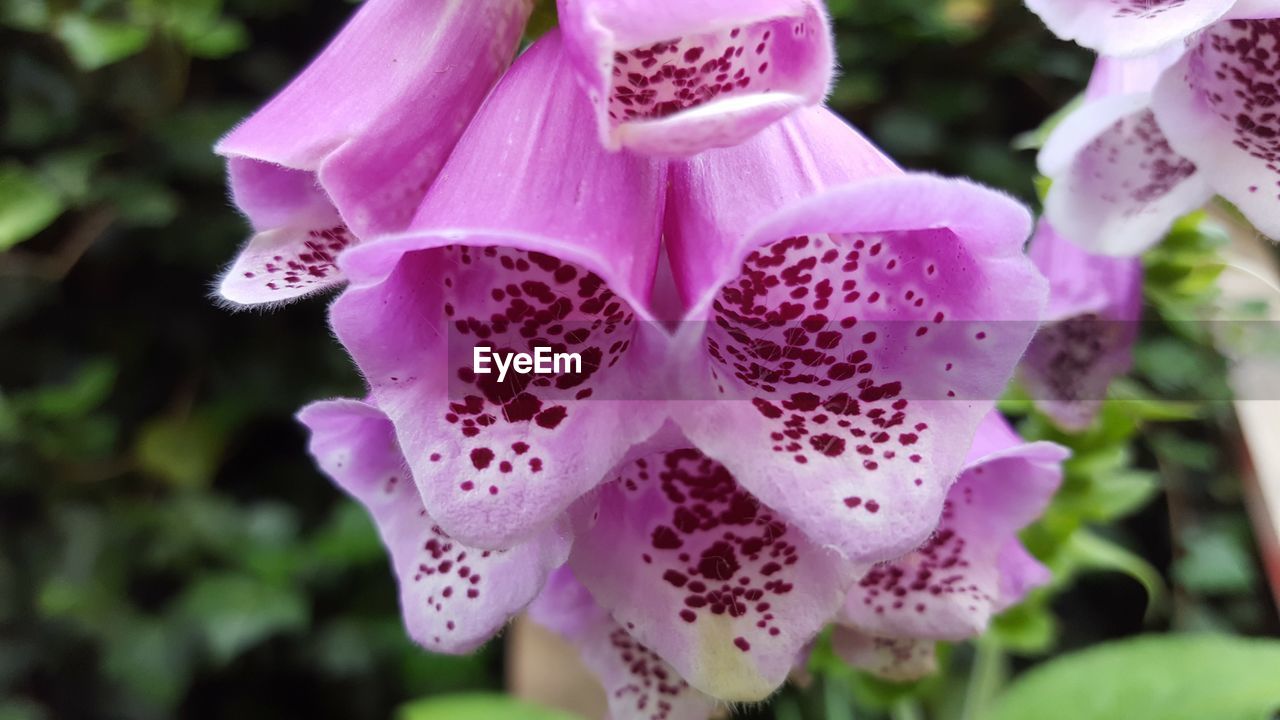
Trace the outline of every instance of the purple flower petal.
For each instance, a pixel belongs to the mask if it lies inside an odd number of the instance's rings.
[[[1222,17],[1235,4],[1235,0],[1026,0],[1026,5],[1040,16],[1049,29],[1062,39],[1071,40],[1105,55],[1121,56],[1138,55],[1177,43]]]
[[[993,615],[1022,599],[1030,589],[1048,581],[1048,572],[1022,549],[1016,534],[1041,514],[1061,482],[1066,449],[1048,442],[1022,443],[998,414],[993,412],[984,421],[961,476],[950,490],[938,528],[921,547],[899,559],[877,565],[850,590],[840,621],[865,636],[895,640],[956,641],[981,635]],[[904,654],[903,663],[910,667],[922,667],[915,651]],[[904,676],[907,668],[898,667],[888,674]]]
[[[732,146],[800,107],[820,103],[831,83],[834,69],[831,31],[823,4],[815,0],[714,0],[699,2],[675,0],[559,0],[566,46],[595,111],[601,142],[612,151],[624,147],[640,152],[664,155],[688,155],[710,148]]]
[[[606,691],[611,720],[706,720],[715,708],[715,701],[692,687],[665,661],[638,641],[596,604],[591,595],[574,577],[567,565],[555,573],[548,581],[546,588],[530,608],[530,615],[535,621],[564,636],[578,648],[584,660],[600,679]]]
[[[737,148],[709,152],[674,167],[667,236],[676,278],[692,311],[677,342],[694,361],[681,375],[706,385],[703,396],[715,401],[680,404],[676,418],[695,445],[727,467],[745,488],[821,546],[835,547],[852,560],[874,562],[910,551],[929,534],[978,425],[1004,387],[1034,331],[1046,294],[1045,281],[1021,252],[1031,221],[1025,209],[1006,197],[966,182],[900,172],[855,132],[825,110],[804,111]]]
[[[592,527],[580,533],[570,560],[575,574],[605,609],[638,640],[666,660],[695,687],[714,697],[736,702],[764,699],[784,681],[797,656],[839,609],[844,592],[862,569],[808,540],[794,527],[743,489],[724,466],[687,447],[638,458],[601,489]]]
[[[1171,146],[1195,164],[1212,189],[1236,205],[1259,231],[1273,238],[1280,238],[1280,121],[1277,93],[1280,71],[1280,4],[1275,5],[1270,19],[1223,21],[1214,25],[1196,38],[1192,47],[1179,62],[1162,76],[1152,99],[1153,111]]]
[[[435,652],[470,652],[491,637],[513,616],[536,597],[551,571],[563,563],[569,551],[570,538],[553,530],[546,530],[530,541],[502,552],[468,548],[443,532],[424,509],[394,437],[390,421],[373,406],[352,399],[314,403],[299,412],[299,419],[311,432],[310,450],[321,467],[340,487],[366,506],[389,550],[400,587],[401,608],[410,637]]]
[[[1141,314],[1143,269],[1140,258],[1117,258],[1090,254],[1059,236],[1047,222],[1042,222],[1029,248],[1029,256],[1050,281],[1050,300],[1043,325],[1028,349],[1021,366],[1021,374],[1038,406],[1063,428],[1080,431],[1091,424],[1113,379],[1129,370]]]
[[[863,669],[878,677],[897,682],[908,682],[930,675],[937,671],[937,661],[935,651],[936,642],[906,638],[874,637],[847,626],[836,626],[832,634],[833,649],[849,665]]]
[[[328,257],[310,263],[299,258],[316,254],[316,233],[342,234],[347,243],[403,228],[471,117],[513,56],[532,5],[531,0],[368,0],[333,41],[292,83],[222,140],[215,150],[229,158],[231,193],[258,233],[221,281],[220,292],[227,301],[241,305],[285,302],[342,283],[343,277]],[[333,243],[322,243],[329,254]]]
[[[360,246],[344,254],[342,264],[354,283],[332,307],[332,325],[371,385],[373,395],[391,419],[426,504],[447,533],[476,547],[501,548],[533,536],[604,478],[631,445],[652,435],[663,422],[658,404],[632,400],[652,390],[653,369],[660,367],[664,339],[646,310],[658,254],[664,165],[629,154],[607,154],[591,136],[590,109],[577,91],[554,32],[537,43],[515,64],[475,119],[406,232]],[[526,352],[539,345],[571,350],[583,356],[582,373],[507,376],[473,374],[472,346]]]
[[[1157,243],[1178,217],[1200,207],[1213,193],[1196,164],[1173,149],[1149,107],[1149,92],[1168,56],[1127,61],[1103,59],[1096,65],[1088,100],[1055,128],[1039,157],[1040,170],[1054,181],[1045,200],[1045,215],[1063,236],[1091,252],[1115,255],[1134,255]]]

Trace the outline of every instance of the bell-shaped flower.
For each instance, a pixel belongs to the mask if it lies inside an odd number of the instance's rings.
[[[571,543],[567,534],[550,527],[527,542],[503,551],[476,550],[454,540],[439,528],[423,506],[398,446],[390,421],[375,406],[355,400],[336,400],[314,403],[299,412],[299,420],[311,431],[310,450],[324,472],[368,510],[390,555],[399,586],[401,609],[409,635],[425,648],[439,652],[469,652],[488,639],[538,595],[551,572],[565,561]]]
[[[673,165],[665,233],[676,283],[689,311],[675,340],[675,355],[685,362],[678,375],[687,385],[673,413],[694,446],[723,465],[750,494],[819,546],[834,548],[851,560],[870,563],[905,554],[928,537],[980,422],[1004,389],[1034,332],[1047,295],[1047,283],[1022,252],[1030,230],[1030,214],[1011,198],[968,182],[903,172],[828,110],[806,108],[735,148],[714,150]]]
[[[658,258],[665,165],[627,153],[606,153],[592,135],[591,109],[578,90],[555,31],[531,47],[510,69],[471,124],[405,232],[380,238],[345,252],[341,263],[352,284],[330,309],[332,326],[368,381],[377,404],[390,418],[427,508],[446,533],[467,544],[496,550],[536,536],[580,496],[602,481],[631,445],[652,435],[662,424],[660,404],[636,400],[658,389],[651,370],[660,367],[665,338],[649,317],[648,303]],[[519,372],[518,354],[534,355],[539,347],[567,358],[555,373]]]
[[[1031,259],[1050,281],[1050,297],[1043,324],[1023,359],[1019,373],[1037,405],[1065,429],[1077,431],[1087,428],[1095,418],[1112,380],[1130,370],[1142,307],[1142,262],[1136,257],[1121,258],[1090,254],[1060,237],[1049,223],[1042,221],[1028,249]]]
[[[403,229],[472,116],[514,56],[533,0],[368,0],[329,46],[286,88],[219,142],[215,150],[227,158],[232,197],[256,232],[220,281],[221,298],[235,305],[280,303],[339,284],[344,280],[334,260],[346,247],[377,234]]]
[[[1239,6],[1231,15],[1236,18],[1219,22],[1192,38],[1189,50],[1160,78],[1152,97],[1152,110],[1171,147],[1194,164],[1214,192],[1233,203],[1259,231],[1273,239],[1280,239],[1280,23],[1280,2],[1254,2],[1247,11]]]
[[[846,590],[870,564],[856,564],[808,539],[790,520],[749,493],[724,466],[701,453],[669,425],[592,497],[583,513],[569,563],[576,577],[630,635],[668,663],[698,691],[725,701],[761,701],[784,682],[797,657],[839,610]]]
[[[984,420],[961,474],[949,491],[938,527],[922,546],[899,559],[877,565],[854,585],[843,607],[833,642],[838,653],[849,663],[894,680],[911,680],[932,671],[935,641],[961,641],[984,633],[992,616],[1023,599],[1031,589],[1049,582],[1049,571],[1028,553],[1019,540],[1017,533],[1042,514],[1060,483],[1067,449],[1049,442],[1023,442],[995,411]]]
[[[1214,194],[1197,165],[1172,147],[1150,107],[1151,91],[1162,71],[1176,60],[1176,50],[1132,59],[1098,58],[1083,104],[1061,121],[1051,134],[1038,158],[1041,171],[1053,180],[1045,200],[1045,216],[1062,236],[1091,252],[1114,255],[1134,255],[1158,242],[1178,217],[1203,205]]]
[[[798,108],[820,103],[832,82],[834,69],[833,42],[824,3],[816,0],[558,0],[567,51],[592,106],[601,141],[610,151],[625,147],[639,152],[666,155],[687,155],[710,148],[734,145]]]
[[[610,720],[706,720],[717,706],[714,700],[693,688],[664,660],[641,643],[599,606],[566,565],[550,577],[543,592],[528,609],[532,619],[570,641],[603,685],[607,698]]]
[[[1071,40],[1105,55],[1120,56],[1140,55],[1176,44],[1222,17],[1238,4],[1237,0],[1025,0],[1027,6],[1038,15],[1052,32],[1062,39]]]

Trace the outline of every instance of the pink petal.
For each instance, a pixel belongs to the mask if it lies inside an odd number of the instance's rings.
[[[232,195],[259,233],[276,231],[271,242],[279,247],[287,239],[296,245],[292,252],[283,247],[284,256],[304,254],[309,232],[345,225],[348,237],[362,238],[403,229],[470,118],[512,58],[531,8],[531,0],[368,0],[330,45],[286,88],[222,140],[215,150],[229,159]],[[300,286],[256,275],[258,288],[243,275],[243,259],[231,273],[239,278],[222,288],[228,300],[242,305],[290,300],[342,280],[331,272],[328,282]],[[339,220],[316,225],[310,208],[317,201]],[[308,211],[299,213],[299,192],[309,196]]]
[[[1235,4],[1235,0],[1026,0],[1027,6],[1041,17],[1050,30],[1062,39],[1071,40],[1105,55],[1126,56],[1150,52],[1179,42],[1223,16]]]
[[[638,459],[601,490],[594,526],[579,535],[570,562],[578,578],[632,635],[671,664],[693,686],[717,699],[751,701],[764,699],[784,681],[798,654],[836,613],[846,589],[861,569],[815,544],[744,490],[724,467],[693,449],[683,448]]]
[[[563,635],[579,649],[585,662],[597,675],[604,686],[608,700],[611,720],[706,720],[715,708],[715,700],[690,687],[667,662],[640,643],[596,604],[589,593],[575,578],[567,566],[553,574],[544,591],[530,608],[530,615],[534,620]]]
[[[336,264],[336,257],[355,241],[345,227],[334,218],[330,223],[316,222],[309,226],[291,226],[262,232],[252,237],[219,282],[219,293],[224,300],[234,306],[251,306],[285,302],[334,287],[346,280]]]
[[[1155,116],[1173,148],[1198,166],[1204,179],[1219,194],[1236,205],[1261,232],[1275,239],[1280,237],[1280,118],[1277,114],[1277,85],[1280,79],[1280,3],[1270,19],[1225,21],[1216,24],[1195,39],[1194,44],[1178,63],[1164,74],[1151,101]]]
[[[1061,122],[1050,137],[1040,155],[1040,169],[1054,181],[1045,200],[1045,215],[1062,235],[1090,252],[1114,255],[1136,255],[1159,241],[1178,217],[1199,207],[1213,195],[1194,162],[1174,151],[1147,105],[1146,93],[1115,95],[1088,102]]]
[[[624,147],[640,152],[663,155],[689,155],[709,148],[733,146],[800,107],[820,103],[832,81],[834,66],[831,32],[823,3],[812,0],[714,0],[699,2],[677,0],[559,0],[566,45],[595,112],[601,142],[612,151]]]
[[[1142,308],[1142,266],[1140,258],[1117,258],[1089,254],[1059,236],[1047,222],[1042,222],[1029,248],[1030,257],[1050,281],[1050,301],[1045,317],[1047,324],[1042,326],[1028,349],[1021,366],[1022,377],[1037,404],[1063,428],[1080,431],[1092,424],[1112,379],[1129,371]]]
[[[928,640],[962,640],[983,633],[992,615],[1020,599],[1030,588],[1047,580],[1046,571],[1023,551],[1008,549],[1017,543],[1017,532],[1041,515],[1062,479],[1062,462],[1068,454],[1064,448],[1045,442],[1008,446],[1014,437],[1004,420],[994,411],[979,430],[978,448],[951,489],[937,530],[921,547],[902,558],[876,566],[850,590],[841,621],[863,633],[877,637]]]
[[[332,306],[332,325],[371,385],[373,395],[392,420],[427,507],[448,534],[477,547],[500,548],[533,536],[604,478],[631,445],[652,435],[662,423],[660,406],[636,399],[654,391],[653,371],[661,366],[662,334],[645,318],[657,255],[664,166],[633,155],[605,153],[590,135],[589,113],[560,54],[558,33],[551,33],[520,58],[475,119],[407,232],[369,243],[346,253],[342,262],[354,285]],[[505,382],[472,373],[473,346],[526,351],[538,345],[579,352],[584,358],[583,373],[554,376],[510,375]]]
[[[705,386],[688,390],[690,396],[711,400],[677,406],[677,420],[699,449],[726,465],[744,487],[820,545],[834,547],[853,560],[874,562],[906,553],[928,536],[979,423],[1001,392],[1034,331],[1047,290],[1043,279],[1021,252],[1030,225],[1027,211],[1007,197],[962,181],[899,172],[851,130],[826,111],[802,112],[736,149],[712,151],[674,167],[667,236],[677,280],[691,310],[678,341],[682,353],[696,359],[680,375]]]
[[[427,513],[415,489],[387,418],[373,406],[352,399],[314,403],[300,411],[299,420],[311,430],[310,450],[323,470],[341,487],[367,508],[388,548],[400,586],[401,608],[410,637],[431,651],[458,653],[471,651],[495,634],[507,621],[535,598],[552,570],[563,563],[569,551],[570,539],[550,529],[528,542],[503,552],[468,548],[442,532]]]
[[[837,654],[849,665],[862,669],[878,677],[895,682],[908,682],[928,676],[938,671],[934,641],[899,638],[875,637],[846,626],[837,626],[832,633],[832,645]]]

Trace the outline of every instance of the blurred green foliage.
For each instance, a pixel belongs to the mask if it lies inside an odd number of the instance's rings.
[[[496,642],[469,659],[420,653],[403,635],[386,560],[367,518],[314,471],[291,413],[310,399],[360,393],[358,378],[326,329],[321,300],[276,313],[231,315],[210,300],[210,284],[247,232],[226,198],[221,163],[209,150],[216,138],[281,85],[323,45],[352,9],[342,0],[0,0],[0,589],[0,718],[323,717],[442,717],[439,704],[404,704],[420,697],[501,689],[501,646]],[[1026,541],[1059,572],[1058,584],[1002,617],[985,645],[943,649],[947,674],[907,688],[878,682],[819,659],[812,686],[787,689],[769,706],[745,710],[745,717],[867,717],[930,708],[940,717],[960,717],[997,677],[1039,655],[1140,631],[1148,595],[1174,588],[1145,627],[1273,631],[1223,438],[1233,431],[1225,407],[1170,403],[1225,396],[1205,391],[1224,380],[1222,362],[1187,319],[1213,288],[1215,235],[1194,218],[1148,259],[1148,295],[1160,327],[1138,348],[1136,380],[1121,387],[1096,428],[1066,437],[1012,396],[1008,404],[1030,436],[1057,439],[1075,449],[1064,491]],[[1017,0],[831,0],[843,70],[830,102],[906,166],[971,176],[1033,201],[1034,156],[1010,143],[1019,134],[1029,146],[1041,121],[1073,98],[1089,73],[1089,55],[1051,38]],[[1123,570],[1142,581],[1147,591],[1118,575],[1088,575],[1099,568]],[[1170,508],[1148,502],[1164,491]],[[1172,541],[1191,549],[1176,560]]]

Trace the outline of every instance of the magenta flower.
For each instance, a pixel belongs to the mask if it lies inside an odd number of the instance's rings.
[[[1240,3],[1232,15],[1257,19],[1234,19],[1217,23],[1192,39],[1189,50],[1162,76],[1154,91],[1151,107],[1171,146],[1196,166],[1211,188],[1238,208],[1258,230],[1274,239],[1280,238],[1280,126],[1277,116],[1277,89],[1280,85],[1280,2]]]
[[[634,639],[668,662],[692,687],[711,696],[730,701],[761,701],[783,683],[801,651],[836,614],[847,588],[869,565],[853,563],[807,539],[788,518],[758,501],[724,468],[673,431],[651,451],[639,452],[579,512],[579,530],[569,562],[574,574],[600,604]]]
[[[343,249],[363,239],[404,228],[470,118],[513,57],[533,0],[368,0],[336,38],[291,84],[221,141],[215,151],[227,157],[232,198],[249,219],[256,233],[223,276],[218,290],[226,301],[240,306],[284,302],[343,282],[334,259]]]
[[[477,547],[500,549],[533,537],[555,521],[574,500],[597,485],[632,445],[654,434],[663,423],[659,404],[635,399],[654,392],[665,340],[647,310],[658,256],[665,165],[626,153],[605,153],[591,131],[591,114],[560,51],[559,32],[541,39],[514,64],[471,125],[406,231],[345,252],[342,264],[353,284],[332,306],[332,325],[370,384],[373,397],[390,418],[426,505],[446,533]],[[555,376],[474,374],[473,345],[515,352],[547,345],[581,354],[582,371]]]
[[[1191,38],[1187,50],[1177,48],[1130,60],[1099,58],[1085,103],[1054,130],[1040,157],[1041,170],[1055,180],[1046,199],[1046,215],[1062,235],[1093,252],[1118,255],[1135,254],[1159,241],[1177,217],[1198,208],[1216,193],[1231,201],[1265,235],[1280,236],[1280,136],[1275,130],[1275,84],[1280,74],[1280,6],[1271,8],[1269,19],[1224,19]],[[1264,4],[1249,3],[1249,12],[1261,12]],[[1232,15],[1245,12],[1243,2]]]
[[[736,148],[710,151],[674,166],[665,230],[677,287],[690,310],[674,346],[688,402],[676,403],[672,413],[694,446],[725,466],[745,489],[820,546],[833,548],[852,561],[872,563],[910,551],[928,536],[978,426],[1003,389],[1034,332],[1047,293],[1045,281],[1021,251],[1031,223],[1027,211],[1011,199],[967,182],[903,172],[828,110],[803,110]]]
[[[1045,215],[1059,233],[1092,253],[1134,255],[1159,241],[1178,217],[1209,201],[1213,193],[1197,166],[1172,148],[1150,106],[1150,92],[1161,72],[1177,57],[1177,50],[1134,59],[1098,58],[1083,105],[1065,118],[1053,131],[1039,156],[1040,170],[1054,181],[1045,200]]]
[[[798,108],[820,103],[832,80],[834,65],[832,39],[825,8],[821,0],[644,0],[558,0],[566,47],[593,108],[602,144],[611,151],[621,148],[662,155],[687,155],[710,148],[734,145]]]
[[[1242,10],[1247,6],[1264,5],[1270,0],[1025,0],[1027,4],[1059,38],[1071,40],[1105,55],[1122,56],[1137,55],[1157,50],[1179,42],[1221,18],[1235,7]]]
[[[1142,307],[1142,263],[1137,257],[1119,258],[1090,254],[1060,237],[1047,222],[1042,222],[1028,250],[1031,259],[1050,281],[1050,298],[1044,322],[1022,361],[1021,375],[1037,405],[1064,429],[1079,431],[1089,427],[1097,413],[1112,380],[1130,370]]]
[[[1028,591],[1049,581],[1049,571],[1025,551],[1016,534],[1043,513],[1061,481],[1066,449],[1049,442],[1024,443],[997,412],[985,418],[958,481],[950,488],[939,525],[926,542],[903,558],[877,565],[853,586],[843,607],[834,639],[836,651],[849,663],[893,680],[910,680],[927,674],[933,670],[933,644],[937,641],[959,641],[983,634],[992,616],[1023,599]]]
[[[310,450],[322,469],[344,490],[368,509],[389,552],[399,584],[401,609],[409,635],[425,648],[440,652],[469,652],[485,642],[539,593],[550,572],[565,562],[571,540],[560,529],[550,528],[524,543],[502,551],[474,549],[459,543],[440,530],[424,507],[396,442],[391,422],[372,405],[351,399],[314,403],[299,412],[299,419],[311,432]]]
[[[563,636],[577,647],[584,661],[597,676],[604,687],[612,720],[706,720],[715,708],[715,700],[691,687],[664,659],[638,641],[594,601],[591,594],[578,582],[569,568],[565,567],[551,575],[543,592],[529,608],[530,618]]]

